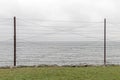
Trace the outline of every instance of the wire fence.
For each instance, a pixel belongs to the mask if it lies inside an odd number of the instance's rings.
[[[41,64],[50,65],[55,65],[53,64],[60,65],[81,65],[85,64],[90,65],[103,65],[104,63],[104,22],[105,21],[101,20],[97,22],[83,21],[57,20],[47,20],[35,19],[21,18],[17,18],[16,21],[16,64],[17,66],[24,65],[22,66],[37,65],[43,65]],[[14,35],[13,19],[11,18],[0,18],[0,66],[13,66],[14,62],[14,39],[13,35]],[[119,35],[120,31],[120,23],[110,22],[111,21],[107,22],[107,49],[106,58],[107,64],[120,64],[120,53],[119,55],[120,49],[120,39]]]

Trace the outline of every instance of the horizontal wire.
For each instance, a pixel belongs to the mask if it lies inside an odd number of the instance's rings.
[[[84,35],[82,37],[86,37],[86,38],[95,38],[95,37],[90,37],[90,36]],[[63,31],[64,33],[70,33],[67,31],[67,32],[64,31],[63,30],[55,29],[55,30],[59,30],[60,32]],[[23,21],[24,22],[25,21],[25,22],[29,22],[29,21],[27,21],[23,19],[22,20],[18,18],[18,20]],[[40,34],[46,34],[47,35],[47,34],[55,34],[55,33],[40,33]],[[77,33],[71,33],[75,35],[82,35]],[[29,33],[22,33],[21,35],[25,35],[25,34],[28,34],[29,35]],[[52,20],[42,20],[42,21],[52,21]],[[86,22],[86,23],[96,23],[96,22]],[[68,21],[68,22],[74,22],[74,21]],[[103,23],[103,22],[99,22],[99,23]],[[44,26],[44,27],[48,27],[48,26]],[[48,31],[48,30],[44,30],[44,31]],[[37,24],[37,25],[40,25],[41,26],[40,24]],[[110,24],[113,24],[113,23],[110,23]],[[10,25],[10,24],[7,24],[7,25]],[[35,22],[34,24],[36,24]],[[32,23],[33,24],[33,22]],[[2,18],[1,18],[2,19]],[[54,20],[53,20],[54,21]],[[56,21],[56,20],[55,20]],[[63,21],[64,22],[64,21]],[[66,21],[65,21],[66,22]],[[79,22],[79,21],[78,21]],[[31,22],[30,22],[31,23]],[[84,22],[83,23],[84,23]],[[3,24],[2,25],[3,25]],[[97,24],[96,24],[97,25]],[[52,27],[53,27],[53,26]],[[55,26],[54,26],[55,27]],[[79,27],[79,26],[78,26]],[[19,29],[18,29],[19,30]],[[114,33],[114,32],[113,32]],[[88,33],[89,34],[89,33]],[[33,36],[32,37],[33,37]],[[98,39],[98,38],[97,38]]]
[[[84,21],[72,21],[60,20],[47,20],[35,19],[27,19],[17,18],[22,21],[22,20],[27,21],[31,20],[34,21],[39,21],[44,22],[42,21],[51,22],[75,22],[88,23],[103,23],[103,21],[96,22]]]

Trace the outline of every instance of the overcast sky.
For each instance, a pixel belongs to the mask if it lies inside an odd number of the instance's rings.
[[[120,11],[119,9],[120,5],[120,1],[118,0],[0,0],[0,13],[2,17],[5,16],[10,17],[14,16],[23,17],[29,17],[42,18],[59,19],[64,19],[62,18],[69,19],[79,19],[83,18],[87,19],[102,18],[106,17],[109,18],[118,18],[119,20],[120,16],[119,17]]]
[[[59,20],[64,21],[62,20],[69,21],[84,21],[97,22],[101,21],[105,18],[107,18],[107,20],[111,22],[115,22],[119,23],[120,17],[120,0],[0,0],[0,18],[11,18],[14,16],[18,17],[16,18],[27,19],[32,19],[51,20]],[[38,39],[45,40],[49,40],[47,39],[56,40],[65,40],[73,38],[76,40],[83,40],[88,39],[85,37],[87,37],[91,40],[97,40],[102,39],[103,35],[102,26],[101,28],[99,27],[103,25],[101,24],[93,25],[89,24],[89,25],[84,24],[84,26],[79,25],[81,24],[75,23],[69,24],[72,22],[68,23],[55,23],[54,21],[54,24],[49,22],[43,23],[43,21],[40,25],[39,21],[36,26],[38,28],[35,30],[34,27],[35,27],[32,23],[31,27],[33,27],[33,28],[29,28],[21,26],[22,30],[23,29],[25,30],[17,33],[23,33],[27,31],[26,30],[30,29],[28,33],[30,33],[22,36],[26,37],[31,38],[31,34],[35,32],[37,34],[32,35],[32,39],[30,40],[36,40],[40,35],[42,36]],[[109,33],[111,34],[110,38],[115,38],[115,40],[120,40],[118,33]],[[4,33],[4,36],[7,31],[8,33],[8,29],[6,32],[4,30],[7,28],[3,28],[1,25],[0,28],[0,35],[2,38]],[[36,30],[39,30],[39,28],[42,32],[43,29],[43,33],[46,31],[51,34],[43,34],[42,34],[38,32],[38,31],[36,32]],[[120,32],[120,31],[118,31],[119,28],[109,28],[109,30],[113,30],[115,32]],[[98,37],[100,39],[94,39],[94,37]],[[45,27],[42,27],[40,26],[41,24],[45,26]],[[90,34],[89,35],[89,32],[94,32]],[[7,40],[9,38],[5,38],[2,40],[6,39]],[[82,28],[85,26],[87,28]],[[96,25],[98,27],[95,29]],[[51,29],[49,26],[52,26]],[[24,24],[26,23],[22,23],[20,24]],[[90,25],[92,26],[90,27],[89,27]],[[119,25],[116,26],[119,27]],[[18,35],[21,36],[20,34]],[[35,22],[34,20],[33,22]],[[46,27],[47,25],[48,27]],[[86,33],[87,31],[88,33]],[[12,30],[11,31],[12,33]],[[79,32],[81,33],[78,33]]]

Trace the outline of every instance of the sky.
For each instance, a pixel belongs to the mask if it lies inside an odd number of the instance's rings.
[[[109,34],[107,39],[114,40],[120,40],[119,35],[120,30],[119,32],[120,26],[119,28],[120,18],[120,0],[0,0],[0,16],[1,20],[0,24],[0,37],[2,37],[1,41],[12,39],[13,31],[11,27],[12,27],[12,21],[13,16],[16,16],[18,21],[18,30],[17,32],[18,38],[30,41],[37,41],[35,40],[41,41],[48,40],[53,41],[57,41],[61,40],[66,41],[70,40],[71,41],[78,41],[83,40],[81,41],[88,40],[102,40],[103,38],[103,23],[96,23],[92,24],[86,23],[81,23],[84,22],[103,22],[103,19],[106,18],[109,23],[113,23],[112,24],[108,24],[109,28],[108,27],[108,32]],[[3,23],[5,22],[5,18],[10,18],[10,20],[8,19],[6,22],[8,21],[8,23]],[[7,24],[3,27],[2,23],[5,24]],[[41,23],[40,20],[43,20]],[[60,22],[63,21],[65,22]],[[77,20],[77,24],[76,22]]]

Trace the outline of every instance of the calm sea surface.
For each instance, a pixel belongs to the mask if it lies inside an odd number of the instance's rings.
[[[17,42],[17,65],[42,65],[40,64],[53,65],[55,64],[60,65],[73,65],[86,64],[90,64],[99,65],[103,64],[103,42],[93,41],[89,41],[72,42],[74,41],[64,42],[60,41],[58,42]],[[12,66],[13,64],[13,43],[11,42],[0,42],[0,66]],[[107,63],[110,64],[120,64],[120,42],[107,42]]]

